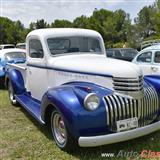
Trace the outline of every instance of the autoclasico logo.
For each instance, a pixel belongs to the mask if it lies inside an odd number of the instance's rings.
[[[101,157],[106,158],[112,157],[127,158],[140,158],[138,157],[142,158],[151,159],[160,158],[160,150],[159,152],[157,151],[147,150],[143,150],[139,153],[140,152],[131,151],[127,152],[129,151],[120,150],[117,154],[113,153],[101,153]]]
[[[157,151],[147,150],[143,150],[140,155],[140,157],[145,158],[160,158],[160,150],[159,152]]]

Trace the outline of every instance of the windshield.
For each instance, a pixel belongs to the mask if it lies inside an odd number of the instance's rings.
[[[98,53],[100,54],[101,53],[101,49],[99,40],[97,38],[89,37],[77,37],[78,36],[74,37],[54,38],[51,38],[47,39],[48,46],[51,53],[52,54],[54,55],[67,53],[80,52]]]
[[[5,60],[10,61],[10,60],[19,59],[25,59],[26,58],[26,54],[23,52],[8,52],[10,53],[6,53],[5,56]]]

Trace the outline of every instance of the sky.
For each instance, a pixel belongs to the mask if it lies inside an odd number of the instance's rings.
[[[34,0],[0,0],[0,15],[4,17],[7,17],[14,21],[19,20],[23,23],[25,27],[28,27],[31,22],[34,22],[38,20],[36,19],[43,19],[49,23],[53,22],[56,19],[64,19],[72,21],[77,17],[78,17],[82,15],[88,16],[86,17],[91,16],[95,8],[100,9],[105,9],[109,10],[114,11],[118,9],[122,9],[126,12],[129,13],[132,20],[137,16],[137,14],[144,6],[153,4],[156,0]]]

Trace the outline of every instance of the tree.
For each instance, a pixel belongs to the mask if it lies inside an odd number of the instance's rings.
[[[156,22],[155,25],[155,29],[158,37],[160,38],[160,0],[157,0],[156,3],[155,7],[156,5],[156,9],[155,22]]]
[[[71,28],[72,27],[72,23],[70,21],[66,20],[55,20],[51,25],[52,28]]]
[[[155,6],[148,6],[150,7],[144,6],[146,7],[142,8],[138,14],[138,18],[136,20],[137,27],[139,31],[139,34],[142,38],[143,39],[147,38],[155,33],[155,22],[156,24],[155,20],[156,10],[154,7]]]
[[[49,23],[48,25],[47,22],[44,21],[44,19],[40,19],[42,20],[37,20],[35,24],[35,28],[38,29],[45,28],[49,27]]]
[[[35,30],[36,28],[36,23],[35,22],[31,22],[29,26],[30,31],[31,30]]]
[[[82,15],[81,17],[77,17],[73,22],[73,27],[78,28],[87,28],[85,29],[89,28],[88,29],[90,28],[89,18],[87,18],[87,17]]]

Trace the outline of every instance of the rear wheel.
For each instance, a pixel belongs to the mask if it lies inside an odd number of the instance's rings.
[[[68,150],[68,151],[73,149],[77,145],[74,140],[69,133],[66,127],[66,125],[64,119],[62,115],[59,111],[55,110],[54,109],[51,115],[51,128],[52,134],[56,143],[58,146],[60,148],[64,150]]]
[[[18,104],[15,98],[15,95],[12,84],[11,85],[11,81],[9,81],[8,84],[8,93],[11,104],[16,105]]]

